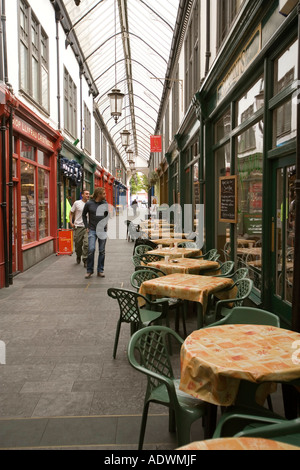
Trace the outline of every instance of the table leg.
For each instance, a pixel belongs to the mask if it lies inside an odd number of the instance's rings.
[[[203,311],[203,307],[201,303],[199,302],[197,302],[197,328],[199,329],[203,328],[204,324]]]

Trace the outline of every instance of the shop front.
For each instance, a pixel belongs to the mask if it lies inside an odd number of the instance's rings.
[[[5,147],[2,136],[3,151],[2,156],[2,168],[5,168],[3,157],[6,161],[6,185],[10,194],[7,198],[7,229],[8,251],[4,250],[8,259],[10,267],[9,274],[11,284],[13,275],[18,272],[22,272],[56,251],[57,231],[57,193],[56,186],[57,164],[57,157],[62,141],[61,135],[38,117],[28,108],[17,100],[10,126],[4,127],[6,141],[11,143]],[[1,287],[7,284],[4,267],[7,260],[3,259],[1,265]],[[1,237],[1,245],[5,242],[5,237]],[[3,253],[3,245],[0,252]],[[4,175],[2,171],[2,182]],[[9,170],[11,166],[11,176]]]
[[[294,259],[294,210],[296,167],[296,142],[297,128],[295,95],[298,85],[297,81],[298,57],[297,18],[296,12],[285,19],[279,12],[279,1],[274,1],[263,9],[254,5],[247,28],[241,26],[224,47],[222,56],[216,62],[218,73],[213,69],[194,100],[201,125],[200,135],[205,143],[200,152],[204,184],[200,186],[200,197],[206,201],[205,210],[206,249],[217,248],[222,260],[233,259],[237,268],[246,267],[255,284],[250,298],[252,302],[278,314],[284,327],[291,327]],[[239,50],[232,56],[233,44],[240,44]],[[195,181],[196,173],[191,169]]]

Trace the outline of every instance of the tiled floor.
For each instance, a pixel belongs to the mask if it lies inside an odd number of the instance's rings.
[[[110,240],[107,244],[105,278],[84,279],[85,271],[82,264],[77,266],[75,256],[51,256],[26,272],[16,276],[12,287],[0,290],[0,339],[6,343],[6,364],[0,366],[0,449],[10,448],[136,449],[145,389],[145,379],[129,365],[126,354],[129,337],[129,325],[122,325],[116,360],[112,358],[114,338],[119,311],[116,302],[107,296],[107,289],[112,286],[130,288],[130,276],[133,271],[131,260],[133,245],[125,240]],[[166,409],[154,404],[150,410],[144,449],[172,449],[176,447],[175,436],[168,433],[168,418]],[[201,422],[193,424],[193,440],[204,438]],[[173,357],[179,370],[179,356],[175,353]],[[189,319],[189,332],[193,327],[193,319]],[[281,407],[280,393],[277,398],[277,404]]]

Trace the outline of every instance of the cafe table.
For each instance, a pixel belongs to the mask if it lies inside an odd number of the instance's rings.
[[[194,331],[184,342],[181,349],[181,367],[180,390],[214,405],[227,406],[241,404],[242,397],[241,384],[250,383],[256,385],[247,389],[255,391],[254,402],[262,405],[268,395],[274,388],[274,382],[291,382],[300,378],[300,361],[296,359],[295,346],[300,343],[300,334],[295,332],[266,325],[232,325],[228,324]]]
[[[155,254],[160,255],[166,257],[167,255],[170,259],[186,257],[201,256],[202,253],[200,249],[196,248],[191,248],[165,247],[163,248],[156,248],[153,250],[151,250],[151,254]]]
[[[171,259],[168,261],[162,260],[148,263],[149,266],[157,268],[161,270],[166,274],[181,273],[190,274],[194,274],[198,275],[200,274],[209,275],[211,270],[216,276],[220,272],[215,270],[219,267],[219,263],[214,261],[206,260],[202,259],[184,258],[177,258],[175,259]]]
[[[175,273],[146,281],[140,286],[139,293],[145,296],[154,296],[154,298],[165,297],[177,298],[186,301],[197,302],[197,327],[202,329],[209,296],[213,294],[222,299],[227,299],[234,298],[236,294],[236,288],[228,289],[234,285],[233,279],[210,276],[202,276],[190,274]]]
[[[238,247],[237,250],[237,254],[243,256],[251,255],[259,257],[261,257],[262,249],[261,247],[245,248]]]
[[[187,239],[177,238],[164,238],[160,239],[155,239],[152,241],[158,245],[167,246],[174,246],[174,244],[176,244],[183,243],[187,241]],[[191,241],[193,241],[192,239]]]
[[[193,442],[185,446],[180,447],[176,450],[183,451],[213,450],[218,450],[222,451],[229,450],[239,450],[237,451],[246,450],[268,450],[272,451],[279,450],[300,450],[300,447],[293,446],[286,443],[272,440],[268,439],[249,437],[232,437],[228,438],[222,438]]]

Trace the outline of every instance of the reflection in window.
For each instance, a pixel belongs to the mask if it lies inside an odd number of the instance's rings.
[[[24,245],[36,241],[36,224],[35,201],[35,168],[34,166],[24,162],[21,162],[21,220],[22,242]]]
[[[215,143],[219,142],[221,140],[229,134],[231,130],[231,114],[229,108],[227,111],[215,125]]]
[[[238,137],[237,154],[238,194],[238,213],[237,236],[237,254],[239,267],[248,267],[250,276],[254,280],[254,285],[259,291],[261,288],[261,278],[262,260],[261,253],[262,219],[263,152],[263,123],[260,121]],[[252,141],[251,149],[242,143],[248,140],[249,131],[251,131]]]
[[[45,238],[49,236],[49,172],[40,168],[38,170],[38,203],[39,225],[39,239]]]
[[[277,147],[286,143],[295,137],[296,137],[297,123],[297,108],[296,103],[292,98],[287,101],[276,109],[274,110],[273,115],[273,148]]]
[[[275,95],[292,83],[297,79],[297,71],[298,45],[298,41],[296,41],[275,61],[274,68],[274,91]]]
[[[264,81],[261,77],[249,91],[237,102],[237,125],[239,125],[245,121],[253,116],[253,114],[262,108],[264,104]]]
[[[21,157],[26,158],[30,160],[35,161],[35,148],[29,144],[25,142],[21,141],[20,144],[20,153]]]

